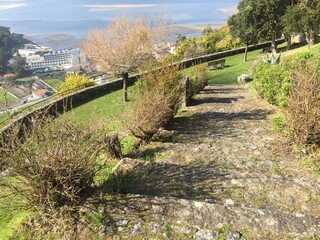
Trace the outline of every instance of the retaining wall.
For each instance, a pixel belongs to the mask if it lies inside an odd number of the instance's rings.
[[[54,116],[58,113],[65,111],[83,104],[94,99],[115,91],[122,89],[122,79],[117,79],[110,82],[101,85],[95,86],[90,87],[76,92],[58,99],[54,100],[38,109],[31,112],[15,120],[5,127],[1,128],[0,132],[7,132],[11,125],[11,124],[30,125],[34,117],[44,112]],[[210,54],[185,60],[175,64],[180,64],[184,68],[188,68],[195,65],[214,60],[221,58],[232,56],[237,54],[246,52],[244,47],[232,50]],[[270,46],[271,42],[267,42],[265,43],[249,46],[248,51],[252,51],[257,49],[261,49]],[[133,85],[137,80],[139,76],[138,74],[129,77],[129,85]],[[282,38],[281,40],[277,40],[277,44],[280,44],[284,42]]]

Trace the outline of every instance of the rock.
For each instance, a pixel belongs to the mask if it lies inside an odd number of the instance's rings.
[[[156,222],[150,222],[149,227],[149,231],[154,234],[159,233],[163,232],[162,231],[163,224]]]
[[[175,231],[179,233],[190,234],[194,231],[193,230],[185,227],[179,226],[172,226],[172,227]]]
[[[228,199],[225,201],[225,205],[234,205],[235,203],[232,199]]]
[[[240,75],[237,79],[238,83],[240,84],[244,84],[249,82],[253,80],[254,79],[250,78],[247,74],[244,74]]]
[[[135,224],[132,229],[131,233],[132,234],[130,235],[135,237],[142,234],[143,233],[141,229],[143,225],[140,221],[139,223]]]
[[[126,219],[122,219],[118,221],[117,220],[116,225],[118,227],[126,227],[127,226],[129,221]]]
[[[199,240],[213,240],[218,239],[218,233],[215,232],[211,230],[204,230],[202,229],[198,231],[193,237],[194,239]]]
[[[227,236],[227,240],[239,240],[241,238],[241,234],[238,232],[229,232]]]
[[[175,239],[175,236],[171,233],[163,233],[163,237],[166,239]]]

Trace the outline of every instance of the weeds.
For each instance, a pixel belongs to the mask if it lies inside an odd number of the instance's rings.
[[[23,125],[18,132],[20,126],[14,127],[4,135],[1,135],[0,144],[1,144],[0,157],[2,163],[9,171],[9,176],[3,178],[2,189],[6,189],[7,195],[18,196],[26,203],[26,207],[34,209],[41,212],[51,214],[56,213],[62,208],[68,207],[72,208],[79,205],[82,200],[87,196],[94,183],[94,178],[97,172],[102,168],[104,163],[96,161],[102,153],[107,153],[114,147],[109,144],[114,141],[103,132],[92,128],[84,129],[79,127],[71,121],[67,120],[55,121],[47,117],[39,116],[31,121],[32,126],[27,127]]]
[[[316,60],[312,61],[309,61],[304,68],[300,67],[294,72],[292,80],[292,88],[289,96],[288,103],[287,117],[289,130],[292,137],[297,143],[315,145],[320,146],[320,76],[318,68],[319,66]]]

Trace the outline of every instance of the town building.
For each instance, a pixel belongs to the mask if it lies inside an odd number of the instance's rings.
[[[36,99],[45,98],[47,95],[48,90],[46,89],[42,89],[32,92],[33,99]]]
[[[69,49],[53,51],[51,48],[40,46],[33,44],[25,44],[24,49],[19,49],[18,51],[20,55],[26,59],[26,70],[34,70],[41,69],[46,70],[50,69],[55,70],[66,70],[73,67],[80,65],[81,58],[80,50],[79,48],[75,49]]]

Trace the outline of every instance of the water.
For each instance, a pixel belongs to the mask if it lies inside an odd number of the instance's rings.
[[[176,34],[180,33],[188,35],[197,35],[202,27],[208,24],[219,25],[225,24],[228,16],[232,14],[232,9],[236,8],[239,0],[200,0],[196,1],[186,0],[176,0],[173,2],[169,0],[138,0],[134,1],[122,0],[34,0],[3,1],[0,1],[0,25],[10,27],[13,32],[21,33],[25,35],[36,42],[55,48],[62,48],[78,45],[80,39],[85,37],[89,29],[94,28],[101,28],[108,24],[113,18],[121,13],[124,13],[132,17],[141,16],[147,17],[152,15],[165,13],[169,20],[179,26],[177,29]],[[6,7],[12,7],[9,9],[3,9]]]

